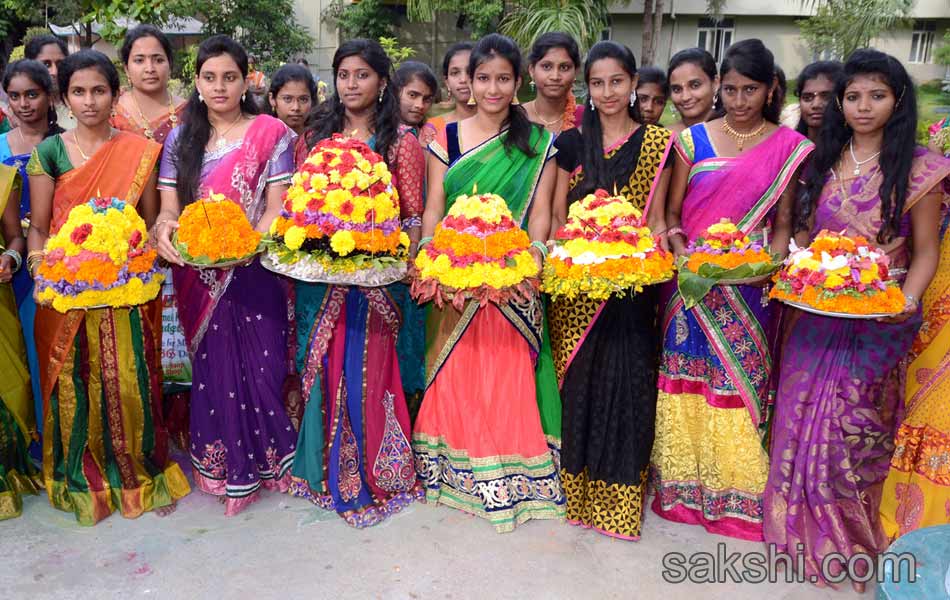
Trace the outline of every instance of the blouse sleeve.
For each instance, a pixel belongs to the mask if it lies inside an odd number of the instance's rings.
[[[406,228],[421,226],[421,216],[423,209],[423,189],[425,174],[425,156],[417,139],[412,133],[406,133],[401,138],[397,147],[395,165],[395,177],[400,198],[402,226]]]
[[[295,164],[295,144],[297,137],[295,133],[288,131],[289,139],[286,146],[271,164],[267,177],[267,184],[277,184],[288,183],[293,175]]]
[[[58,177],[58,171],[51,150],[53,147],[55,136],[46,139],[36,146],[31,153],[26,169],[28,175],[44,175],[54,180]]]
[[[695,145],[692,136],[691,128],[685,128],[674,140],[674,148],[676,152],[684,161],[687,165],[692,166],[695,156]]]
[[[164,142],[162,156],[160,162],[157,189],[167,191],[175,191],[177,182],[177,138],[181,128],[175,128],[169,134]]]

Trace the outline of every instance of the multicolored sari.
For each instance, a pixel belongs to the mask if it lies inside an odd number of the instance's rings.
[[[124,131],[128,131],[155,141],[159,143],[163,143],[171,131],[178,125],[187,103],[181,102],[173,111],[162,114],[146,123],[141,115],[135,116],[120,103],[116,104],[114,115],[109,121],[114,128]]]
[[[790,311],[782,357],[772,432],[772,464],[765,492],[765,539],[782,551],[802,546],[807,574],[821,576],[821,563],[828,554],[837,553],[846,560],[859,553],[882,553],[888,542],[879,518],[882,488],[894,450],[893,436],[898,407],[904,394],[905,359],[922,321],[919,314],[900,324],[826,317],[796,311]],[[839,181],[829,177],[818,204],[812,235],[824,228],[875,239],[881,224],[879,191],[883,175],[876,166],[868,174]],[[907,201],[898,239],[904,241],[890,252],[892,273],[902,279],[910,262],[910,208],[950,175],[950,161],[919,147],[915,153]],[[911,424],[905,453],[912,462],[919,458],[914,450],[915,428]],[[901,466],[902,455],[894,459]]]
[[[548,306],[553,354],[563,407],[561,478],[567,502],[567,518],[570,523],[595,529],[607,535],[630,540],[639,539],[655,420],[657,368],[660,342],[657,324],[657,287],[651,286],[638,293],[602,301],[583,296],[573,300],[559,299]],[[645,214],[671,148],[671,133],[663,128],[647,124],[605,150],[603,159],[608,173],[614,174],[618,191]],[[584,176],[581,158],[585,141],[579,130],[562,133],[556,142],[558,167],[572,174],[568,200],[571,204],[594,190],[583,185]]]
[[[563,518],[564,504],[555,456],[549,449],[539,412],[538,389],[546,383],[535,379],[535,365],[543,345],[543,309],[539,298],[522,304],[513,302],[506,305],[467,303],[462,312],[448,306],[441,310],[430,307],[427,319],[427,388],[412,437],[417,471],[425,483],[427,501],[444,504],[490,520],[498,532],[511,531],[520,523],[533,518]],[[545,162],[554,155],[551,133],[533,127],[530,142],[536,153],[533,158],[503,146],[503,132],[462,154],[459,143],[457,122],[448,124],[445,137],[431,144],[429,150],[449,167],[444,182],[447,211],[458,196],[470,192],[476,183],[480,191],[498,194],[506,200],[516,222],[526,229],[531,205]],[[550,383],[558,402],[552,364]],[[560,409],[556,407],[559,427]]]
[[[290,328],[287,281],[266,270],[256,260],[248,266],[222,269],[173,268],[174,284],[179,306],[179,317],[186,336],[193,367],[190,420],[190,452],[196,486],[204,492],[225,497],[225,514],[231,517],[259,498],[260,487],[286,492],[290,485],[290,473],[296,449],[296,435],[283,406],[284,386],[291,373],[288,357]],[[275,117],[257,116],[242,139],[220,150],[205,153],[198,195],[205,195],[211,190],[239,203],[254,226],[264,213],[266,185],[288,182],[293,170],[293,133]],[[159,176],[159,189],[174,190],[177,179],[177,139],[181,129],[176,127],[167,138]]]
[[[41,478],[29,458],[28,445],[36,435],[36,426],[30,390],[30,375],[27,367],[25,343],[17,313],[12,284],[0,284],[0,521],[21,515],[23,494],[35,494],[42,486]],[[3,212],[15,180],[19,177],[18,170],[11,166],[0,166],[0,215]],[[0,245],[5,241],[0,237]]]
[[[43,306],[37,308],[35,329],[45,410],[43,445],[43,479],[52,506],[74,513],[81,525],[93,525],[118,509],[124,517],[134,518],[146,511],[172,504],[191,490],[179,466],[168,457],[168,439],[160,409],[160,305],[157,300],[134,308],[77,310],[63,314]],[[47,176],[55,181],[50,234],[55,234],[65,222],[72,208],[96,196],[114,196],[136,205],[159,157],[161,146],[132,134],[119,132],[80,167],[73,168],[60,135],[45,139],[34,151],[27,169],[31,176]]]
[[[895,448],[887,478],[884,485],[881,513],[885,534],[889,540],[919,528],[950,524],[950,234],[950,205],[944,204],[944,215],[940,230],[942,242],[938,269],[922,300],[923,324],[911,348],[907,373],[904,407],[905,416],[894,442]],[[950,198],[945,179],[945,199]]]
[[[409,437],[411,430],[406,396],[409,390],[400,373],[421,368],[423,325],[419,308],[409,298],[407,285],[400,282],[383,287],[368,288],[295,282],[298,341],[298,369],[302,378],[305,407],[299,438],[292,494],[307,498],[327,510],[334,510],[350,525],[360,528],[377,524],[423,496],[416,477]],[[403,127],[399,141],[387,159],[400,200],[403,227],[421,225],[424,156],[416,136]],[[307,156],[305,147],[298,152],[299,163]]]
[[[767,438],[772,362],[768,333],[773,319],[773,305],[763,305],[763,287],[741,286],[715,286],[699,305],[687,311],[679,293],[673,293],[661,322],[663,353],[660,365],[656,433],[652,457],[657,492],[652,507],[657,514],[672,521],[703,525],[710,532],[750,540],[762,540],[762,493],[768,473]],[[739,157],[718,157],[704,123],[685,129],[675,141],[676,151],[690,167],[688,187],[682,209],[682,226],[691,241],[722,217],[730,218],[746,234],[755,235],[771,225],[774,208],[801,164],[815,147],[805,137],[783,126]]]

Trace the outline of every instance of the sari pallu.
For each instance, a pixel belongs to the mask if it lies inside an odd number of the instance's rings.
[[[41,478],[29,458],[28,446],[36,430],[24,339],[18,318],[12,284],[0,284],[0,521],[21,515],[23,494],[35,494],[42,486]],[[0,166],[0,214],[2,214],[14,183],[19,174],[14,167]],[[4,242],[0,235],[0,245]]]
[[[660,366],[656,432],[652,459],[657,492],[652,506],[655,513],[674,521],[701,525],[713,533],[750,540],[762,540],[762,493],[768,473],[768,458],[764,440],[768,431],[772,361],[769,337],[774,305],[763,306],[764,287],[740,286],[714,286],[699,305],[687,311],[679,293],[673,293],[661,322],[663,352]],[[783,126],[740,157],[717,157],[704,123],[683,131],[674,147],[690,167],[688,187],[682,210],[682,226],[691,241],[724,216],[750,235],[771,223],[773,210],[797,170],[814,147],[805,137]]]
[[[564,505],[555,458],[548,446],[539,412],[537,390],[544,382],[535,383],[535,363],[543,349],[543,312],[539,298],[523,303],[511,302],[505,305],[467,303],[461,313],[449,305],[440,310],[430,306],[427,318],[427,388],[412,436],[416,469],[425,486],[427,499],[488,519],[499,532],[511,531],[520,523],[533,518],[558,518],[564,516]],[[470,193],[475,183],[482,193],[495,193],[505,198],[515,221],[525,228],[531,203],[546,160],[552,155],[550,133],[533,128],[530,141],[538,155],[529,158],[516,150],[507,153],[502,143],[503,133],[462,154],[459,149],[456,123],[447,125],[445,143],[433,142],[429,150],[449,166],[444,182],[447,210],[458,195]],[[552,362],[550,382],[556,393]]]
[[[37,308],[35,327],[45,411],[43,446],[43,479],[52,506],[75,514],[80,524],[91,526],[118,509],[128,519],[170,504],[191,490],[178,465],[168,458],[168,441],[160,410],[160,303],[156,301],[130,308],[75,310],[63,314],[42,306]],[[60,136],[46,139],[35,150],[28,167],[29,174],[50,176],[55,182],[50,233],[55,234],[65,222],[71,209],[95,196],[114,196],[136,205],[159,157],[159,145],[127,133],[119,133],[78,169],[71,166]],[[133,165],[128,165],[129,157],[139,157]]]
[[[42,415],[43,411],[42,394],[40,388],[39,364],[33,332],[36,309],[36,304],[33,298],[33,280],[27,268],[24,267],[14,274],[12,285],[22,330],[29,333],[24,336],[35,410],[35,415]],[[9,134],[0,135],[0,162],[19,171],[20,179],[13,184],[13,190],[19,191],[19,214],[21,221],[28,220],[30,211],[29,180],[26,169],[30,156],[26,154],[17,155],[12,153],[9,143]],[[42,418],[37,421],[38,430],[42,432]],[[3,201],[7,201],[5,195]]]
[[[409,298],[407,285],[401,282],[375,288],[295,282],[298,341],[298,365],[306,404],[300,430],[292,493],[340,515],[349,525],[360,528],[375,525],[422,497],[422,489],[416,478],[409,436],[411,429],[406,396],[411,392],[402,376],[403,368],[422,370],[423,326],[421,309]],[[423,154],[416,137],[406,128],[402,128],[400,139],[387,158],[399,196],[403,227],[418,225],[422,204]],[[298,151],[298,165],[308,154]],[[421,377],[415,377],[416,383],[409,385],[421,387]]]
[[[291,374],[287,358],[290,323],[287,284],[284,279],[264,269],[256,259],[249,266],[221,269],[173,268],[173,278],[181,322],[193,364],[190,421],[190,454],[196,486],[206,493],[225,497],[225,514],[231,517],[259,498],[260,487],[286,492],[289,488],[296,444],[295,434],[283,402],[285,386]],[[256,117],[242,139],[219,151],[205,153],[200,182],[199,197],[213,190],[240,204],[253,226],[257,224],[265,209],[264,191],[268,183],[287,181],[291,173],[293,133],[277,119],[264,115]],[[159,184],[165,189],[173,189],[177,178],[175,147],[180,129],[176,129],[167,137]]]
[[[922,300],[923,324],[912,346],[906,380],[904,418],[894,442],[895,449],[884,486],[881,513],[885,535],[891,539],[917,529],[950,523],[950,236],[946,233],[950,225],[950,205],[945,205],[941,233],[942,242],[939,267]]]
[[[632,293],[602,301],[583,296],[573,299],[557,299],[548,307],[554,361],[563,405],[563,439],[560,474],[567,502],[566,510],[568,522],[593,529],[610,536],[631,540],[639,539],[649,463],[654,433],[658,355],[660,344],[657,322],[657,286],[648,286],[640,293]],[[663,128],[647,125],[604,151],[607,172],[616,173],[619,192],[645,214],[671,148],[671,134]],[[583,140],[578,132],[562,134],[557,141],[559,167],[572,173],[568,201],[578,201],[590,190],[584,188],[580,156]]]
[[[879,513],[882,489],[894,448],[893,435],[898,408],[904,392],[905,358],[922,320],[919,313],[902,323],[830,318],[794,310],[786,332],[772,430],[772,463],[765,492],[765,539],[782,551],[802,545],[806,575],[820,575],[822,561],[831,553],[840,553],[844,561],[859,553],[875,554],[885,550],[888,541],[881,525]],[[841,182],[829,180],[818,203],[812,236],[823,228],[875,239],[881,223],[879,191],[882,176],[876,166],[870,173]],[[898,234],[905,241],[890,253],[892,273],[897,274],[909,265],[910,208],[950,173],[946,160],[919,147],[915,154],[905,211]]]

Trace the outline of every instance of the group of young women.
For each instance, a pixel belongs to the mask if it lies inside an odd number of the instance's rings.
[[[779,124],[786,91],[771,52],[757,39],[736,42],[719,65],[700,48],[678,52],[667,70],[638,69],[631,50],[613,41],[598,42],[582,61],[575,41],[561,32],[541,35],[528,54],[526,71],[536,98],[519,104],[524,65],[517,45],[498,33],[448,49],[441,76],[455,104],[451,112],[426,119],[439,85],[429,67],[409,61],[396,70],[375,40],[342,43],[333,59],[334,93],[318,105],[310,72],[294,64],[274,74],[269,99],[274,116],[262,115],[247,92],[248,57],[243,48],[227,36],[212,36],[199,47],[193,90],[186,101],[167,91],[172,55],[167,39],[150,25],[130,30],[121,53],[131,88],[120,94],[118,72],[105,56],[87,49],[62,58],[52,70],[31,59],[11,64],[2,81],[20,126],[0,138],[4,252],[0,261],[0,369],[0,518],[19,515],[22,495],[44,487],[53,505],[92,525],[117,510],[129,518],[151,510],[167,514],[190,486],[170,451],[161,401],[161,325],[158,301],[134,308],[60,312],[32,303],[30,275],[71,208],[95,196],[115,196],[138,206],[162,257],[171,264],[179,316],[193,364],[188,450],[196,487],[220,498],[231,516],[258,498],[262,487],[304,497],[360,527],[374,524],[418,499],[441,503],[486,518],[501,532],[533,518],[557,518],[622,539],[639,539],[648,490],[657,515],[724,535],[803,549],[807,575],[819,575],[826,555],[882,552],[890,538],[920,526],[950,522],[950,461],[933,462],[950,449],[946,406],[950,265],[945,237],[950,159],[914,145],[917,118],[914,85],[897,59],[873,50],[857,50],[845,64],[818,63],[803,70],[796,89],[801,108],[797,130]],[[679,256],[699,233],[724,216],[783,256],[793,238],[803,246],[822,228],[866,236],[885,248],[907,299],[903,313],[885,321],[843,320],[781,308],[758,286],[718,286],[690,310],[671,283],[607,301],[534,299],[456,309],[417,306],[402,282],[379,288],[302,283],[274,275],[256,262],[222,270],[186,266],[170,241],[182,208],[213,190],[239,203],[254,227],[264,233],[278,213],[291,176],[316,144],[338,132],[361,139],[383,157],[392,172],[413,256],[428,240],[455,199],[473,189],[499,194],[530,238],[539,269],[571,203],[600,188],[616,192],[641,209],[660,243]],[[26,447],[42,438],[43,469],[37,474]],[[64,132],[53,108],[60,100],[77,124]],[[660,126],[668,97],[679,120]],[[585,94],[572,94],[579,71]]]

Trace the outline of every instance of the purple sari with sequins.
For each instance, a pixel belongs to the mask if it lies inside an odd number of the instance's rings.
[[[226,516],[234,515],[258,498],[260,487],[288,491],[297,435],[283,406],[283,386],[290,371],[288,362],[289,330],[287,281],[264,269],[256,260],[250,266],[225,269],[173,268],[173,281],[193,367],[190,425],[191,442],[190,451],[196,487],[208,493],[225,497]],[[283,123],[269,116],[258,116],[241,140],[219,151],[205,153],[199,195],[212,190],[240,203],[252,224],[256,224],[264,211],[266,185],[288,182],[293,170],[293,134]],[[167,138],[159,176],[160,189],[174,190],[177,177],[176,140],[181,129],[175,129]]]
[[[895,415],[903,397],[905,366],[903,362],[922,320],[919,313],[903,323],[885,323],[874,320],[848,319],[819,316],[792,309],[787,324],[772,430],[771,465],[764,496],[764,541],[777,546],[777,550],[795,552],[799,543],[803,547],[806,575],[821,576],[822,559],[834,552],[847,559],[859,553],[877,554],[888,546],[879,518],[881,491],[894,447]],[[812,236],[824,228],[874,240],[881,225],[880,172],[876,167],[866,175],[842,181],[830,178],[818,203]],[[910,262],[910,208],[948,175],[950,161],[919,147],[915,154],[898,246],[890,251],[891,272],[903,277]]]

